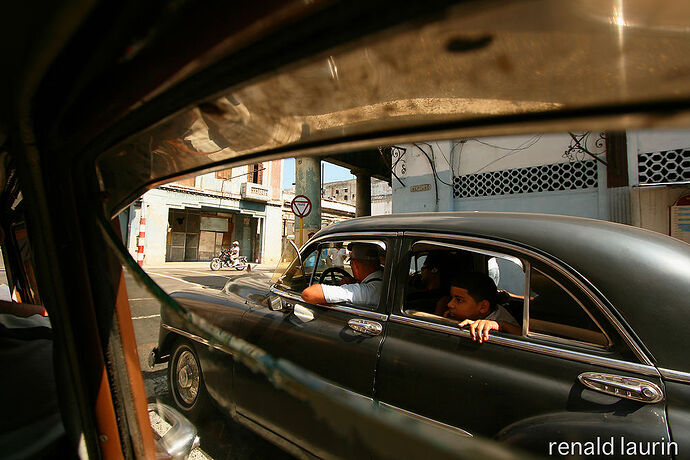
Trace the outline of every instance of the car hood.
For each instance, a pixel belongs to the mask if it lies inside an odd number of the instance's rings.
[[[264,274],[258,273],[247,273],[229,280],[222,290],[225,294],[236,295],[244,299],[260,303],[265,299],[269,291],[271,284],[271,278]]]

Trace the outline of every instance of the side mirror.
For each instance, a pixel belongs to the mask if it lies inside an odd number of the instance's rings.
[[[196,427],[187,419],[177,411],[170,406],[160,403],[149,403],[148,410],[150,414],[151,422],[156,444],[157,458],[166,457],[176,460],[180,460],[188,458],[192,450],[199,446],[199,440]],[[162,436],[158,435],[158,427],[162,428],[166,424],[170,424],[170,429]]]
[[[294,304],[285,300],[278,296],[271,296],[269,303],[269,309],[273,311],[277,311],[286,312],[290,311],[294,308]]]

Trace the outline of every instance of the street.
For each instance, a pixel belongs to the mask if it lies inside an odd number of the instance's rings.
[[[167,364],[158,364],[151,370],[147,363],[149,353],[157,345],[160,322],[160,305],[143,286],[136,282],[131,273],[125,270],[125,276],[140,364],[149,402],[159,401],[175,407],[168,393],[167,378]],[[245,428],[235,423],[218,413],[197,425],[199,432],[203,454],[196,454],[194,458],[235,459],[264,458],[291,458],[289,455]],[[163,267],[146,268],[146,272],[167,293],[182,290],[220,290],[228,280],[244,273],[228,269],[212,272],[207,262],[192,262],[190,263],[171,263]],[[253,271],[271,276],[273,269],[260,267],[252,267]]]

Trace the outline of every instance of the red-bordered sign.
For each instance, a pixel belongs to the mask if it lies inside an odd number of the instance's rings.
[[[302,195],[298,195],[291,201],[291,209],[294,214],[298,217],[302,218],[308,216],[310,213],[312,208],[312,204],[308,197]]]

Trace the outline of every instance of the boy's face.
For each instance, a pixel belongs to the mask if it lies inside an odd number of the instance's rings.
[[[451,299],[448,305],[451,316],[459,320],[469,319],[473,320],[482,319],[488,315],[490,308],[490,304],[488,300],[475,301],[469,294],[467,290],[459,287],[451,286],[450,291]]]

